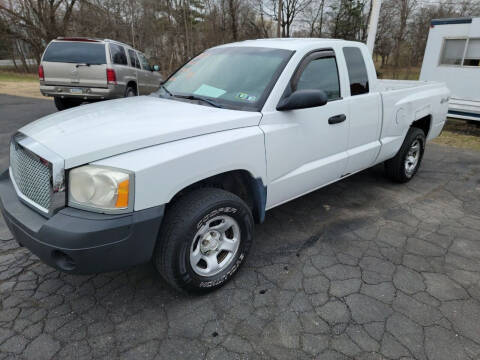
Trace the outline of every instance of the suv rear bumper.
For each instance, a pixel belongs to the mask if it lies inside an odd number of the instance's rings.
[[[164,212],[164,206],[156,207],[127,214],[115,215],[99,214],[67,207],[61,210],[52,217],[47,219],[21,202],[18,197],[12,184],[7,170],[0,175],[0,208],[9,229],[20,245],[24,246],[46,263],[59,270],[70,273],[85,274],[112,271],[147,262],[151,259]]]
[[[45,96],[51,96],[65,98],[73,98],[87,100],[99,100],[120,98],[125,96],[125,86],[119,85],[108,85],[108,88],[99,88],[93,87],[57,85],[48,85],[40,84],[40,92]],[[83,92],[79,93],[71,93],[71,89],[79,89]]]

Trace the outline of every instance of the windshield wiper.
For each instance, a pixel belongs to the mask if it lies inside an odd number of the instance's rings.
[[[164,84],[161,84],[160,87],[161,88],[170,96],[173,97],[174,95],[168,90]]]
[[[92,65],[89,63],[77,63],[76,66],[76,68],[83,66],[85,66],[89,67]]]
[[[195,95],[177,95],[176,93],[175,97],[180,98],[191,100],[193,100],[202,101],[211,105],[218,108],[224,108],[223,106],[219,104],[214,101],[210,100],[206,98]]]

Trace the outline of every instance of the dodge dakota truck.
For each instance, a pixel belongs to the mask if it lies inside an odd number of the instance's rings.
[[[241,42],[214,47],[197,56],[171,75],[157,92],[150,95],[91,104],[49,115],[22,128],[13,136],[10,145],[10,166],[0,177],[0,194],[3,217],[19,244],[29,249],[44,262],[64,272],[84,274],[111,271],[150,261],[169,284],[186,292],[206,292],[220,287],[238,271],[252,245],[254,224],[263,222],[267,210],[377,164],[384,163],[387,176],[400,184],[411,180],[419,169],[427,140],[438,136],[445,124],[450,92],[443,84],[433,82],[378,80],[372,59],[365,45],[355,42],[324,39],[266,39]]]

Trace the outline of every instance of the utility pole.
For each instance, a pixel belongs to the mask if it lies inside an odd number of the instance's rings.
[[[135,41],[134,24],[134,5],[133,0],[130,0],[131,10],[131,32],[132,42],[132,46],[135,47]]]
[[[378,24],[382,0],[372,0],[372,9],[369,21],[368,32],[367,42],[367,46],[371,54],[373,55],[374,47],[375,43]]]
[[[282,37],[281,30],[282,17],[283,9],[283,0],[279,0],[278,9],[278,14],[277,31],[277,37],[280,38]]]

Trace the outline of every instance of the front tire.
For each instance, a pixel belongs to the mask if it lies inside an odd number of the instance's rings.
[[[400,149],[395,157],[385,162],[385,167],[386,175],[392,180],[399,183],[405,183],[411,180],[417,172],[420,166],[424,153],[426,141],[425,133],[420,128],[411,127],[408,132],[404,141]]]
[[[153,259],[155,266],[164,279],[174,288],[188,292],[199,293],[204,293],[217,289],[226,283],[238,270],[247,255],[253,240],[253,219],[251,211],[244,201],[237,196],[224,190],[213,188],[201,188],[193,191],[185,195],[173,204],[168,210],[162,226]]]

